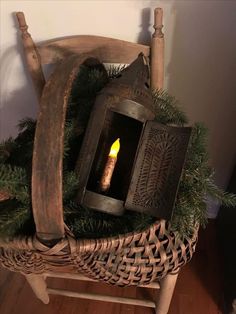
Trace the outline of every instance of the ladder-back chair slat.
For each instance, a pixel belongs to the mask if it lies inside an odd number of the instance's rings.
[[[137,56],[142,51],[146,57],[150,55],[150,47],[148,46],[137,44],[122,40],[98,36],[86,35],[77,35],[69,38],[52,41],[37,46],[41,59],[42,64],[47,64],[56,63],[71,54],[91,53],[95,53],[103,63],[121,63],[128,64],[132,62]]]

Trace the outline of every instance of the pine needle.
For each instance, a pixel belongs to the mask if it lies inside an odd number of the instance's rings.
[[[236,205],[236,195],[232,193],[229,193],[224,191],[218,187],[209,179],[207,179],[206,182],[206,192],[213,198],[217,200],[220,204],[225,206],[228,207],[235,207]]]
[[[113,79],[118,77],[122,71],[123,70],[127,67],[127,65],[123,65],[119,64],[120,65],[113,65],[109,66],[108,71],[108,75],[110,79]]]
[[[107,83],[108,77],[103,68],[89,68],[83,65],[74,81],[68,105],[65,127],[64,144],[63,175],[63,189],[64,219],[76,237],[82,238],[86,237],[96,238],[121,234],[133,231],[141,231],[154,222],[156,218],[140,213],[126,211],[123,216],[117,217],[99,212],[79,205],[75,202],[78,185],[78,179],[74,171],[76,162],[90,114],[97,94]],[[34,231],[34,223],[31,210],[31,189],[30,185],[31,175],[33,145],[36,121],[30,118],[25,118],[19,122],[19,134],[15,139],[11,138],[0,144],[0,190],[4,190],[11,195],[11,199],[0,203],[0,235],[28,234]],[[213,172],[208,163],[207,144],[207,131],[204,125],[197,123],[193,128],[177,196],[173,215],[170,226],[170,231],[176,231],[180,237],[191,236],[195,227],[199,222],[203,227],[207,221],[207,210],[206,195],[210,195],[224,205],[229,206],[236,206],[236,195],[224,192],[215,185],[213,179]],[[171,96],[165,91],[153,91],[154,110],[156,114],[156,121],[165,124],[172,124],[182,126],[189,122],[175,98]],[[109,67],[108,71],[109,79],[115,79],[126,66]]]
[[[6,165],[2,164],[4,165],[0,165],[0,190],[6,191],[6,192],[10,194],[11,198],[15,198],[24,204],[29,204],[30,200],[30,194],[29,196],[28,186],[27,175],[25,169],[19,167],[15,167],[10,165]]]
[[[179,105],[177,101],[174,97],[169,95],[166,91],[158,90],[153,91],[154,110],[156,114],[156,121],[163,124],[174,124],[179,126],[183,126],[184,124],[188,123],[188,120],[186,116],[180,108],[179,110]]]

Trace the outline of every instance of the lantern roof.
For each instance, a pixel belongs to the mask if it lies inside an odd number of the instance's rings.
[[[138,103],[147,109],[152,113],[152,117],[154,118],[153,107],[153,103],[150,85],[150,71],[148,59],[143,53],[140,53],[136,59],[127,67],[115,78],[110,81],[101,92],[103,94],[107,94],[117,96],[121,99],[127,99]]]

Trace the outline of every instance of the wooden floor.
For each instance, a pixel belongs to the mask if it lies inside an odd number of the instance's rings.
[[[208,226],[206,230],[201,231],[197,250],[191,262],[183,268],[179,276],[170,309],[169,314],[216,314],[221,313],[222,295],[220,272],[218,258],[214,223],[212,221]],[[56,296],[50,296],[50,305],[44,305],[36,298],[22,275],[4,270],[0,268],[0,313],[3,314],[150,314],[154,311],[148,308],[93,301]],[[52,279],[48,280],[50,286],[64,289],[79,290],[122,296],[139,297],[137,298],[148,297],[153,298],[157,292],[154,293],[151,289],[135,288],[125,288],[111,287],[104,284],[77,282],[72,280]]]

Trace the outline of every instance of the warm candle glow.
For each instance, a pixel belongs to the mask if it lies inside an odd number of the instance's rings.
[[[106,192],[110,187],[112,177],[115,167],[117,160],[117,155],[120,149],[120,139],[118,138],[112,145],[110,151],[109,155],[108,155],[105,167],[99,184],[99,187],[102,192]]]
[[[111,157],[116,158],[118,153],[120,149],[120,139],[118,138],[112,145],[110,150],[109,157]]]

